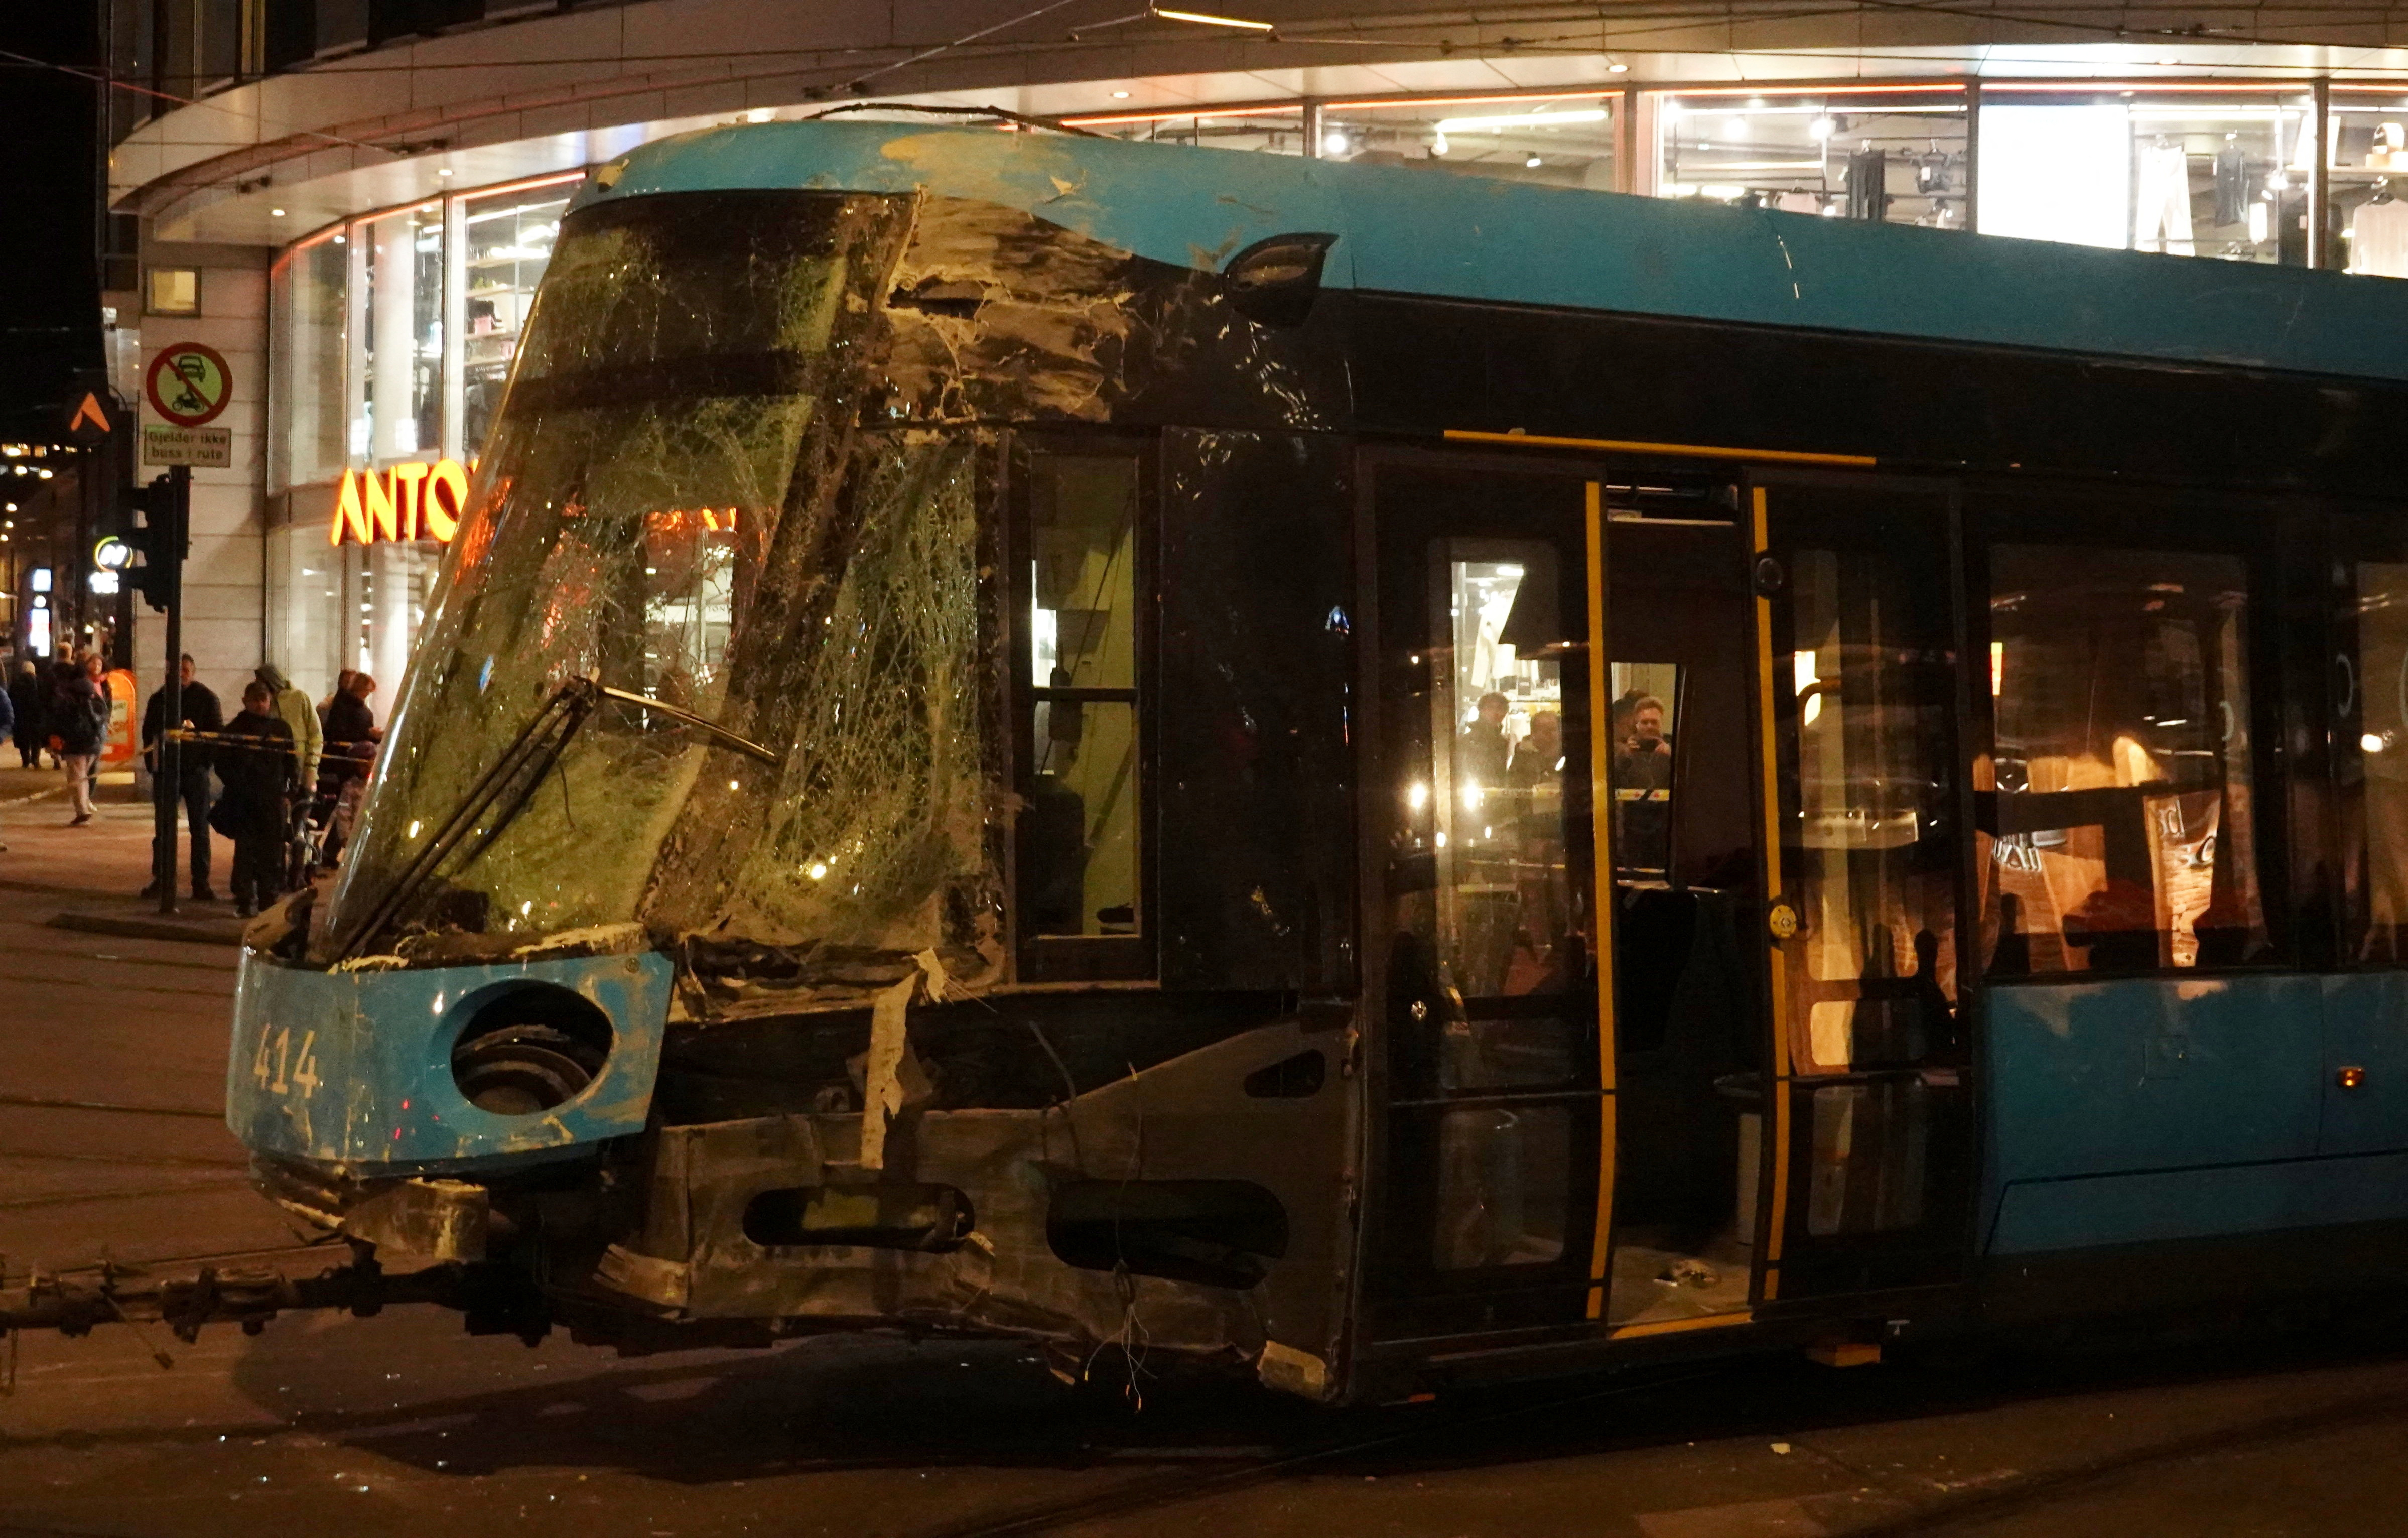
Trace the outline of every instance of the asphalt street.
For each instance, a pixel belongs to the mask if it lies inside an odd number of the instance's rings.
[[[2100,1343],[2043,1353],[2023,1344],[1837,1372],[1786,1355],[1693,1365],[1385,1410],[1326,1414],[1238,1385],[1147,1378],[1142,1406],[1059,1386],[1030,1353],[1007,1344],[825,1338],[770,1351],[622,1358],[555,1337],[537,1345],[466,1336],[448,1314],[397,1308],[374,1317],[287,1316],[255,1338],[215,1329],[194,1345],[106,1327],[82,1340],[24,1336],[0,1412],[0,1535],[534,1534],[640,1538],[748,1533],[940,1538],[990,1534],[1491,1537],[1563,1533],[1633,1538],[1807,1538],[1839,1534],[2231,1538],[2408,1532],[2408,1337],[2349,1318],[2277,1332],[2243,1320],[2179,1345]],[[56,927],[60,913],[140,918],[148,810],[113,804],[93,826],[70,830],[50,776],[0,771],[0,1267],[136,1261],[292,1246],[304,1238],[245,1186],[240,1152],[218,1119],[236,951],[217,922],[179,939]]]

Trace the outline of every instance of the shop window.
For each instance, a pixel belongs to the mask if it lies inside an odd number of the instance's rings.
[[[1398,165],[1450,173],[1602,190],[1614,187],[1614,122],[1611,97],[1583,96],[1399,103],[1337,103],[1324,109],[1320,157],[1360,164]]]
[[[2408,95],[2351,91],[2336,87],[2332,106],[2329,176],[2334,223],[2340,238],[2336,253],[2348,271],[2366,275],[2408,278]]]
[[[2238,90],[2227,100],[2186,93],[2102,104],[2092,94],[2051,102],[2015,85],[1994,86],[1982,110],[1980,226],[1984,233],[2172,254],[2297,266],[2306,264],[2312,115],[2306,106]]]
[[[1985,965],[1992,976],[2229,965],[2263,957],[2269,943],[2258,877],[2248,668],[2249,585],[2244,562],[2233,555],[2003,545],[1991,550],[1989,682],[1995,720],[1991,756],[1977,768],[1976,790],[1995,793],[1995,812],[1979,837]]]
[[[2336,746],[2342,788],[2350,951],[2356,960],[2396,964],[2408,960],[2408,564],[2367,562],[2355,567],[2355,584],[2341,642],[2335,704]]]
[[[147,274],[145,310],[151,315],[196,315],[200,313],[200,275],[198,269],[188,267],[151,267]]]
[[[459,450],[464,458],[481,453],[541,276],[550,259],[571,186],[556,183],[547,187],[464,199],[460,206],[465,233],[465,289],[461,326],[463,390]]]
[[[268,434],[269,490],[336,481],[346,465],[346,352],[349,334],[349,249],[337,230],[326,232],[287,252],[272,269],[270,283],[271,428]]]
[[[1667,97],[1658,108],[1662,194],[1815,216],[1964,229],[1969,203],[1967,119],[1961,93],[1943,87],[1887,94]]]
[[[362,415],[364,444],[353,444],[352,453],[375,466],[440,453],[441,438],[443,223],[439,204],[429,204],[353,226],[364,244],[365,307]]]
[[[1070,940],[1137,941],[1142,930],[1139,647],[1140,463],[1133,453],[1039,452],[1024,460],[1028,552],[1028,755],[1020,826],[1019,903],[1023,930],[1039,943]],[[1132,964],[1125,957],[1099,963],[1112,970]]]

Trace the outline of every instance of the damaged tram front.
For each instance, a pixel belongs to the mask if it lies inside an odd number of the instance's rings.
[[[874,1325],[1018,1334],[1076,1364],[1111,1340],[1227,1361],[1318,1398],[1347,1307],[1355,1129],[1346,498],[1334,443],[1340,370],[1296,328],[1247,318],[1242,283],[1143,256],[1017,205],[927,186],[1044,173],[1029,137],[847,124],[720,132],[651,147],[595,174],[569,215],[399,707],[354,850],[332,893],[268,914],[243,970],[229,1113],[274,1200],[397,1263],[442,1262],[473,1328],[575,1332],[638,1348]],[[1262,251],[1264,309],[1310,298],[1325,239]]]

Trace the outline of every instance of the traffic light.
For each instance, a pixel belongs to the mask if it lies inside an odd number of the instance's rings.
[[[104,535],[93,549],[94,565],[122,572],[122,579],[157,611],[169,607],[179,568],[189,552],[189,525],[183,498],[169,476],[162,474],[145,485],[125,490],[116,527]]]

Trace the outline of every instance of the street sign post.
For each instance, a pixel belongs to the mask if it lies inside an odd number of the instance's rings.
[[[232,430],[227,428],[187,427],[151,423],[143,424],[141,438],[141,462],[148,466],[228,468],[232,467]]]

